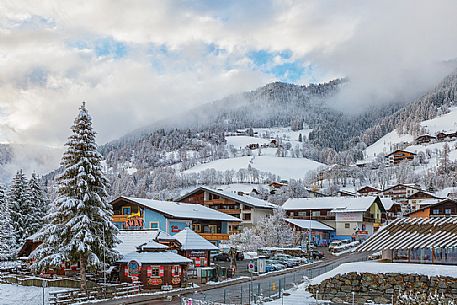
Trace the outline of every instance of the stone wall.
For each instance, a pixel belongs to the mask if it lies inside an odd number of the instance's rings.
[[[352,302],[352,291],[354,294],[356,303],[363,303],[370,299],[378,303],[388,303],[401,304],[403,303],[398,301],[404,296],[414,295],[418,299],[420,295],[426,297],[439,295],[441,299],[457,299],[457,279],[449,277],[429,277],[424,275],[412,274],[404,274],[392,273],[386,274],[352,273],[337,275],[330,279],[325,280],[318,285],[311,285],[308,290],[315,296],[317,292],[319,300],[330,300],[336,303]]]

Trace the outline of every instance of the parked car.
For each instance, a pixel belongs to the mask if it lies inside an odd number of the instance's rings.
[[[270,259],[266,261],[266,265],[273,269],[273,271],[282,270],[286,268],[286,265],[282,264],[281,262],[277,260]]]
[[[213,260],[214,262],[219,261],[224,261],[228,262],[230,261],[230,257],[229,254],[225,253],[220,253],[216,255],[213,258]]]
[[[314,250],[311,251],[311,257],[314,259],[321,259],[325,257],[324,253],[320,251],[314,249]]]
[[[279,261],[283,264],[290,268],[293,267],[297,266],[301,264],[301,260],[299,259],[286,254],[278,253],[272,258]]]
[[[329,251],[331,251],[332,252],[334,248],[339,247],[340,247],[344,244],[340,241],[332,241],[329,246]]]

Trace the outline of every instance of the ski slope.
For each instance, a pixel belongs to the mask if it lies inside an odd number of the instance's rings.
[[[326,165],[322,163],[305,158],[276,157],[272,156],[265,156],[246,156],[227,159],[222,159],[202,164],[197,165],[183,172],[186,173],[190,173],[201,172],[208,169],[214,169],[218,171],[234,170],[237,171],[242,168],[247,169],[249,165],[258,170],[264,172],[269,172],[279,176],[283,179],[301,179],[305,177],[308,172],[313,171]]]

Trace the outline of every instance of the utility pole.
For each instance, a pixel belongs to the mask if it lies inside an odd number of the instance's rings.
[[[103,266],[104,284],[104,289],[106,292],[106,250],[105,237],[105,233],[104,226],[102,226],[102,230],[103,246],[104,251],[103,252]]]

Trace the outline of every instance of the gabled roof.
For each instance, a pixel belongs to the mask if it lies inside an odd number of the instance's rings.
[[[440,199],[440,198],[431,193],[421,190],[407,197],[407,199],[413,199],[413,198],[418,196],[418,195],[422,194],[425,196],[422,198],[429,198],[436,199]]]
[[[415,184],[410,184],[398,183],[398,184],[390,186],[383,190],[383,192],[387,191],[396,187],[401,186],[408,188],[416,189],[417,190],[422,191],[422,189]]]
[[[173,252],[165,251],[163,252],[134,252],[128,253],[121,259],[117,262],[123,263],[127,263],[134,260],[140,263],[155,264],[187,264],[192,262],[191,260]]]
[[[323,209],[331,210],[335,212],[357,212],[364,211],[368,210],[378,197],[368,196],[366,197],[335,197],[301,198],[290,198],[284,203],[282,207],[286,210],[316,210]]]
[[[382,198],[380,197],[381,202],[383,206],[386,211],[390,210],[394,205],[398,205],[398,203],[394,201],[390,198],[384,198],[384,197]]]
[[[190,204],[167,201],[162,201],[151,199],[141,198],[125,197],[121,196],[113,201],[112,204],[119,200],[124,200],[141,205],[145,207],[170,216],[174,218],[185,219],[217,220],[222,221],[237,222],[241,222],[241,220],[237,218],[210,208],[204,206],[199,204]]]
[[[218,250],[218,247],[217,247],[201,236],[187,227],[173,236],[181,245],[181,250]]]
[[[360,252],[369,251],[377,251],[389,249],[393,250],[398,249],[426,248],[437,247],[453,247],[457,246],[457,217],[439,217],[430,219],[414,218],[405,218],[397,219],[386,227],[369,238],[356,249]]]
[[[396,153],[401,152],[408,153],[413,155],[417,155],[414,153],[409,151],[397,149],[397,150],[394,151],[385,156],[386,157],[388,157]]]
[[[334,231],[335,229],[331,227],[316,220],[293,219],[292,219],[285,219],[286,221],[303,229],[309,229],[311,225],[311,230],[331,231]]]
[[[357,189],[357,193],[360,193],[365,191],[366,190],[370,190],[367,192],[372,192],[372,190],[376,191],[377,192],[381,192],[381,190],[377,188],[370,186],[365,186],[363,187],[358,190]]]
[[[151,241],[156,237],[156,231],[148,231],[144,230],[140,231],[128,231],[120,230],[118,236],[120,243],[116,245],[115,249],[122,255],[124,255],[128,253],[137,251],[138,247]]]
[[[241,196],[236,193],[226,191],[218,190],[206,187],[198,187],[192,191],[176,199],[176,201],[181,201],[185,198],[198,192],[202,191],[206,191],[220,196],[226,198],[234,200],[236,202],[252,207],[256,208],[269,209],[274,209],[278,208],[278,206],[261,199],[246,195]]]

